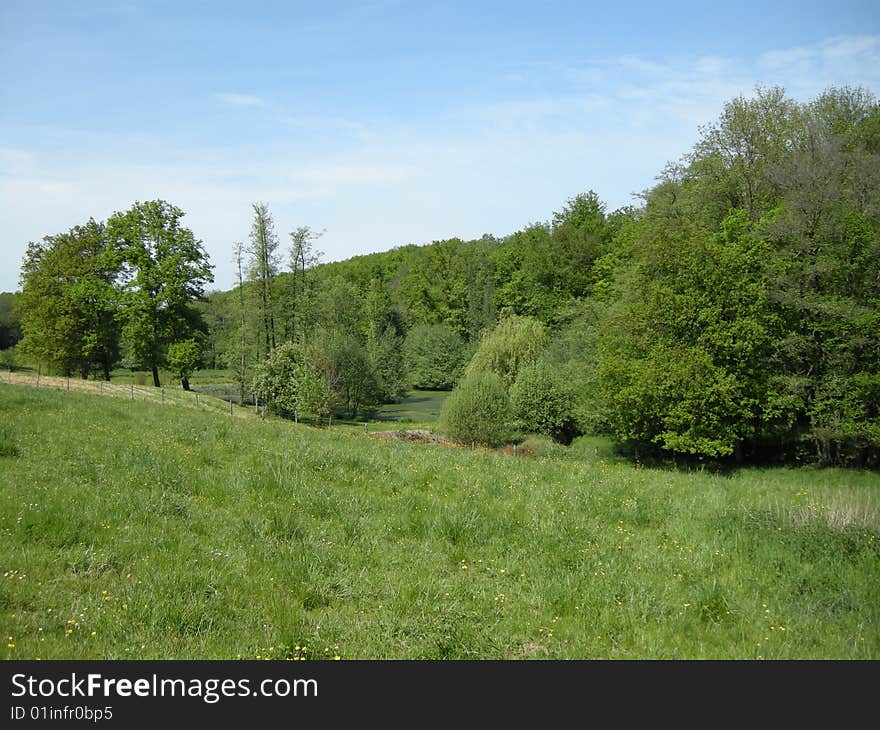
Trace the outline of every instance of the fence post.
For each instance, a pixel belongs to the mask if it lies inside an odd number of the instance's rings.
[[[233,414],[233,403],[231,399],[230,398],[229,405],[229,411],[231,417]]]
[[[66,389],[69,393],[70,387],[70,377],[68,374],[67,379],[66,385]]]
[[[38,364],[38,368],[36,386],[38,389],[39,385],[41,370],[41,364]]]
[[[366,434],[368,429],[368,425],[365,421],[364,426],[364,433]]]
[[[133,402],[134,399],[133,390],[133,382],[130,386],[130,398]]]
[[[195,396],[196,408],[199,409],[199,395],[197,391],[195,394]]]
[[[104,382],[102,379],[100,382],[99,394],[103,396]]]
[[[164,404],[165,400],[165,394],[164,385],[161,389],[161,403]]]

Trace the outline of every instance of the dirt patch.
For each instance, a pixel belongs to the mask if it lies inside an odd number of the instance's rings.
[[[369,435],[373,438],[388,440],[416,443],[455,445],[447,439],[424,429],[411,429],[409,430],[395,430],[374,432]]]
[[[521,650],[524,655],[533,655],[538,654],[549,655],[549,651],[546,646],[532,642],[522,644]]]

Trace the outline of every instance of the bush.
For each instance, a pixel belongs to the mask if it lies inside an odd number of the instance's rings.
[[[440,419],[441,429],[451,438],[466,443],[473,442],[493,446],[503,444],[510,436],[510,404],[506,389],[500,377],[493,373],[477,373],[467,377],[456,387],[445,401]]]
[[[292,416],[299,406],[300,387],[302,379],[301,375],[305,357],[302,347],[293,343],[284,343],[272,351],[268,359],[258,365],[254,369],[252,388],[257,398],[266,402],[274,413],[283,416]]]
[[[569,443],[576,434],[575,420],[572,408],[574,399],[563,381],[549,365],[542,363],[536,363],[522,368],[511,390],[511,406],[518,426],[527,431],[546,435],[559,442]]]

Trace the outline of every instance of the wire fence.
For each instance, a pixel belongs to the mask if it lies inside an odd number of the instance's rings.
[[[259,416],[259,405],[247,406],[235,405],[232,400],[226,400],[194,391],[185,391],[180,388],[173,388],[120,384],[99,380],[86,380],[78,378],[27,374],[18,372],[3,372],[0,376],[0,380],[5,383],[72,392],[82,392],[102,396],[133,401],[146,402],[192,408],[205,412],[212,412],[242,418],[254,418]]]

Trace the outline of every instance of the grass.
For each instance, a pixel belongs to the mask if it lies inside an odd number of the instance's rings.
[[[318,430],[283,422],[224,418],[222,414],[0,383],[0,631],[0,655],[13,659],[236,658],[598,658],[877,659],[880,655],[880,473],[805,469],[744,469],[726,475],[644,468],[605,455],[602,443],[589,441],[530,457],[377,440],[352,432]]]
[[[427,424],[434,423],[438,418],[444,402],[449,395],[447,391],[412,390],[398,403],[381,406],[374,420],[383,421],[393,421],[406,423]]]

